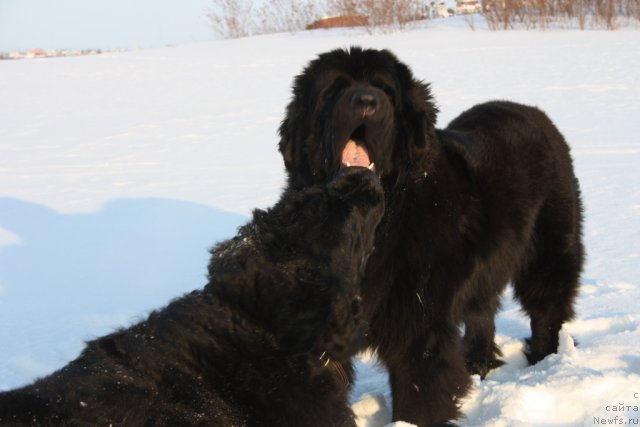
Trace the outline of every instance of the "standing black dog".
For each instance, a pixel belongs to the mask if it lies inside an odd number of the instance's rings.
[[[176,300],[162,310],[152,313],[146,321],[89,343],[80,357],[59,371],[24,388],[0,394],[0,426],[188,426],[356,426],[347,399],[350,366],[341,367],[362,344],[365,330],[360,315],[358,288],[368,256],[372,250],[375,229],[383,214],[383,195],[378,177],[365,169],[355,167],[345,171],[335,181],[285,195],[270,211],[254,211],[254,220],[241,228],[238,236],[215,247],[209,269],[210,281],[206,287]]]
[[[435,129],[437,111],[427,85],[414,79],[408,67],[387,51],[352,49],[322,53],[295,79],[292,98],[280,130],[280,147],[288,175],[288,187],[291,192],[333,179],[343,165],[366,166],[380,174],[385,195],[385,215],[376,232],[375,250],[369,260],[363,284],[363,311],[370,326],[369,343],[389,369],[394,419],[427,426],[460,418],[459,399],[468,393],[471,373],[483,376],[503,363],[494,340],[494,319],[505,285],[512,281],[518,299],[531,319],[531,334],[525,354],[532,365],[557,350],[559,329],[574,316],[573,304],[583,261],[581,237],[582,207],[567,143],[548,117],[536,108],[500,101],[478,105],[463,113],[444,130]],[[465,324],[464,338],[458,326]]]

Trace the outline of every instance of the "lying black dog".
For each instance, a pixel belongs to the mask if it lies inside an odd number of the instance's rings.
[[[369,255],[373,248],[374,231],[383,213],[383,196],[378,177],[364,168],[352,167],[327,185],[314,186],[297,193],[290,192],[268,211],[255,210],[253,221],[242,227],[237,236],[215,247],[209,269],[210,280],[206,287],[176,300],[141,323],[89,343],[80,357],[55,373],[26,387],[0,394],[0,425],[145,426],[219,425],[226,426],[354,426],[354,417],[347,400],[348,386],[353,372],[340,368],[362,344],[365,323],[360,319],[358,288]]]

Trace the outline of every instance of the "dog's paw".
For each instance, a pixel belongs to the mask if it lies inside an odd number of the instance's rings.
[[[330,185],[331,191],[337,194],[339,198],[353,205],[361,205],[364,207],[382,205],[384,197],[380,179],[376,174],[364,167],[351,167],[344,169]]]
[[[479,375],[481,379],[485,378],[491,370],[496,369],[504,365],[505,362],[499,359],[494,357],[489,359],[481,360],[467,360],[465,364],[467,371],[472,375]]]

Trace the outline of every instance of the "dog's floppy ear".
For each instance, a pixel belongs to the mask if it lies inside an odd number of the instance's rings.
[[[292,164],[294,155],[293,150],[293,144],[291,140],[291,136],[289,130],[289,121],[286,117],[281,123],[279,128],[279,132],[280,140],[278,146],[279,150],[282,155],[286,168],[289,169],[289,166]]]
[[[412,157],[418,152],[423,150],[426,146],[428,141],[435,137],[435,127],[438,110],[434,103],[429,84],[425,83],[414,78],[409,68],[403,63],[396,61],[395,67],[403,98],[401,107],[403,110],[399,117],[404,121],[399,128],[407,130],[406,139],[410,141],[409,152]]]
[[[313,60],[302,73],[295,78],[292,88],[292,97],[286,108],[285,117],[281,123],[279,129],[280,140],[278,146],[279,150],[283,157],[286,170],[291,174],[295,174],[295,181],[310,184],[314,181],[311,176],[314,165],[306,158],[307,154],[304,149],[305,140],[310,133],[310,119],[307,115],[313,108],[315,97],[311,91],[314,86],[312,80],[316,73],[311,70],[315,63]],[[308,163],[303,165],[299,162]]]
[[[278,147],[283,159],[285,168],[289,178],[289,186],[296,187],[312,184],[311,170],[312,168],[301,151],[304,149],[304,140],[301,139],[302,131],[300,128],[305,126],[304,121],[295,115],[300,114],[300,109],[296,106],[297,100],[293,99],[287,108],[287,113],[285,118],[280,125],[279,132],[280,139]]]
[[[295,159],[295,139],[298,138],[299,129],[303,124],[303,118],[299,116],[304,109],[303,101],[306,95],[302,92],[305,87],[305,70],[302,74],[298,75],[294,80],[292,87],[292,97],[286,108],[285,117],[280,124],[279,131],[280,140],[278,146],[280,153],[282,154],[286,169],[290,170]]]

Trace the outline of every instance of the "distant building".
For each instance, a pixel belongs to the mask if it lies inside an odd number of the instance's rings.
[[[450,11],[446,6],[444,2],[439,2],[435,7],[435,13],[437,17],[448,17],[452,15],[452,13],[450,13]]]
[[[436,3],[435,1],[430,1],[432,2],[424,6],[424,16],[427,18],[442,18],[452,16],[453,14],[451,9],[448,9],[444,2]]]
[[[456,6],[455,10],[456,14],[461,15],[466,14],[481,13],[481,6],[480,1],[476,0],[456,0]]]
[[[38,48],[34,48],[27,52],[28,53],[24,57],[30,59],[35,58],[44,58],[48,56],[46,51],[42,49]]]
[[[34,48],[24,52],[17,51],[5,52],[0,52],[0,59],[26,59],[43,58],[66,57],[86,55],[95,55],[103,53],[115,53],[122,52],[125,50],[119,49],[112,49],[108,50],[94,49],[74,50],[66,49],[50,49],[46,50],[38,48]]]

